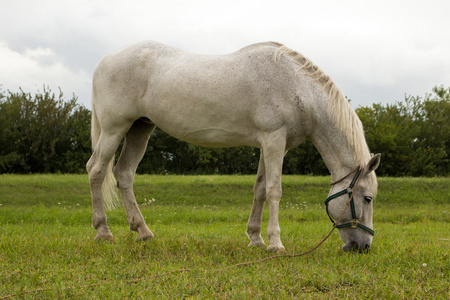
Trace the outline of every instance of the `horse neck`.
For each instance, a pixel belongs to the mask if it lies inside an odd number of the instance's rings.
[[[363,147],[363,153],[358,153],[356,145],[351,145],[346,137],[328,116],[322,116],[316,119],[314,130],[311,136],[311,140],[321,155],[332,177],[332,182],[339,179],[346,175],[357,167],[364,167],[364,164],[370,160],[370,153],[367,146]],[[363,133],[360,138],[364,139]],[[365,140],[363,140],[364,144],[365,145]]]

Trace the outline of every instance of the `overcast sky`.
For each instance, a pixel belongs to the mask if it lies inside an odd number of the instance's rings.
[[[264,41],[277,41],[304,54],[335,80],[346,96],[351,99],[352,107],[367,106],[376,103],[391,103],[404,100],[404,94],[424,96],[436,85],[450,86],[450,0],[384,0],[372,1],[350,0],[316,0],[312,1],[292,0],[253,1],[239,0],[216,1],[212,0],[81,0],[73,1],[51,0],[0,0],[0,82],[2,90],[19,91],[19,87],[33,94],[47,84],[56,93],[60,87],[68,100],[74,92],[82,104],[91,109],[90,94],[92,74],[98,61],[107,53],[128,44],[143,40],[154,40],[201,54],[227,54],[252,43]]]

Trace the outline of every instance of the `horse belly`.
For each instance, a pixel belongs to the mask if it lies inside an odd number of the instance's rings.
[[[258,143],[254,140],[240,133],[238,133],[219,128],[207,128],[203,129],[192,131],[185,134],[180,139],[190,143],[202,146],[209,147],[230,147],[244,145],[251,145],[257,147]]]
[[[168,111],[159,109],[149,110],[149,119],[165,132],[178,139],[197,145],[209,147],[230,147],[244,145],[259,147],[258,136],[255,129],[248,121],[243,118],[238,118],[239,114],[227,117],[223,115],[218,111],[208,113],[205,109],[194,110],[181,108]]]

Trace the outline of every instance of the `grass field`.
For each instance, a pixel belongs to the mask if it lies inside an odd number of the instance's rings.
[[[279,299],[305,298],[324,299],[334,298],[393,299],[449,299],[450,293],[450,178],[379,178],[379,193],[374,205],[374,228],[376,232],[371,250],[368,254],[345,253],[341,250],[342,242],[336,232],[316,251],[306,256],[293,258],[280,257],[262,262],[258,260],[275,255],[260,248],[247,248],[248,240],[244,233],[252,202],[252,188],[254,176],[161,176],[141,175],[136,177],[135,192],[143,214],[155,237],[150,243],[135,243],[136,233],[129,233],[124,208],[108,212],[108,220],[117,244],[93,242],[96,232],[91,226],[91,210],[87,175],[0,175],[0,299],[152,299],[156,298]],[[323,204],[328,192],[329,177],[285,176],[283,180],[283,195],[280,212],[282,239],[288,253],[302,252],[312,247],[326,235],[331,228]],[[265,208],[263,231],[267,228],[268,212]],[[233,266],[243,262],[256,262],[245,266]]]

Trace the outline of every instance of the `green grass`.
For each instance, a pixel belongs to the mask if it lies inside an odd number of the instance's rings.
[[[252,188],[254,176],[159,176],[141,175],[136,177],[135,192],[143,214],[155,237],[150,243],[135,243],[136,234],[129,232],[124,209],[119,209],[108,212],[108,220],[117,244],[93,242],[96,232],[91,227],[91,211],[87,175],[0,175],[0,297],[34,299],[113,299],[194,298],[243,299],[340,298],[447,299],[450,295],[450,178],[379,178],[379,193],[374,205],[374,228],[377,232],[369,254],[348,254],[339,249],[343,245],[336,231],[321,248],[306,256],[293,258],[282,257],[262,262],[257,261],[273,255],[260,248],[247,248],[248,240],[244,233],[252,201]],[[329,177],[285,176],[283,180],[283,195],[280,211],[280,222],[283,242],[289,254],[302,252],[312,247],[327,234],[331,227],[323,205],[328,192]],[[264,232],[267,227],[268,209],[264,213]],[[244,262],[257,262],[244,266],[228,267]],[[157,200],[145,206],[153,198]]]

